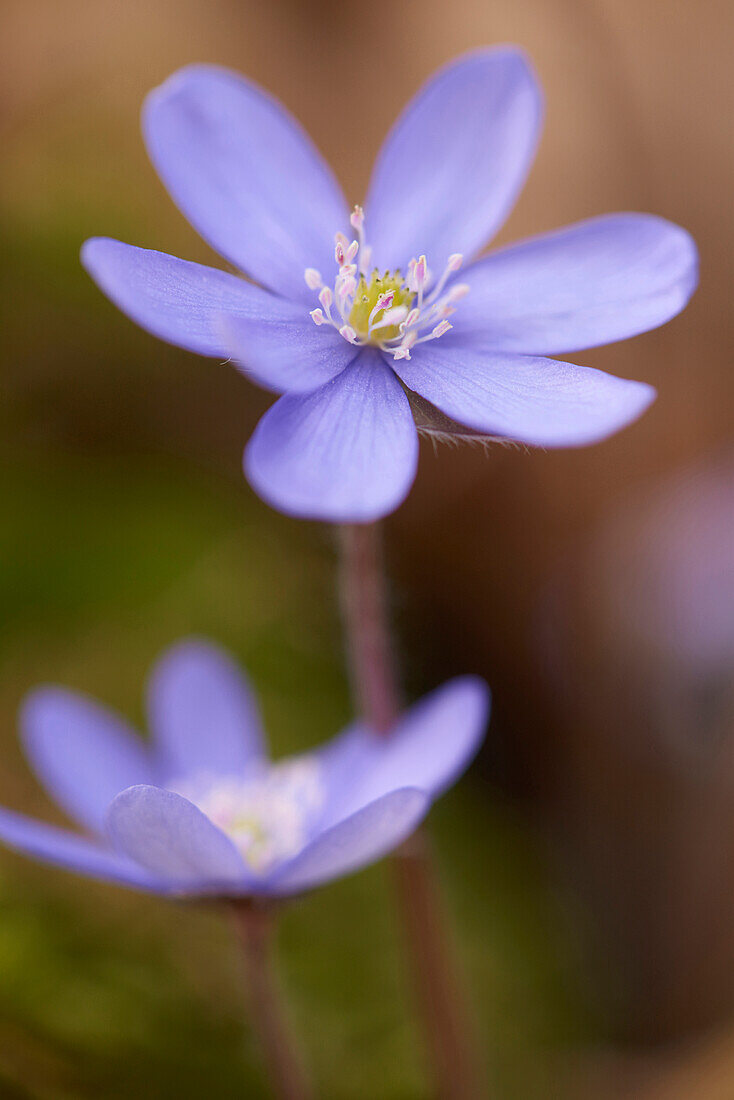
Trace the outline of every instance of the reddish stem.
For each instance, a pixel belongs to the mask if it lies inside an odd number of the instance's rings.
[[[273,949],[274,917],[270,908],[258,906],[247,900],[236,900],[231,906],[239,939],[243,949],[251,1025],[263,1057],[274,1096],[279,1100],[311,1100],[313,1093],[305,1071],[300,1052],[286,1017],[274,969]]]
[[[438,889],[425,836],[419,831],[403,844],[391,861],[398,901],[416,996],[440,1100],[479,1100],[486,1095],[481,1086],[480,1062],[445,929]],[[342,526],[340,532],[341,595],[353,693],[362,717],[378,733],[389,738],[400,712],[400,696],[395,669],[395,654],[389,625],[388,606],[380,527],[376,524]]]

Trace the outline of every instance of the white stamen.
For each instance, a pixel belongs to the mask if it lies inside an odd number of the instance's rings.
[[[386,310],[381,319],[376,323],[371,326],[373,331],[392,326],[399,325],[407,315],[407,307],[403,306],[399,306],[394,308]]]
[[[455,284],[445,291],[446,282],[463,265],[462,253],[450,253],[441,278],[431,287],[433,276],[424,253],[409,261],[405,278],[401,284],[399,272],[387,275],[396,288],[379,294],[367,318],[366,333],[362,330],[365,315],[359,314],[360,333],[349,323],[354,311],[359,276],[363,276],[369,288],[369,294],[374,302],[375,285],[367,274],[371,261],[372,250],[365,240],[365,217],[362,207],[354,206],[349,223],[356,232],[356,238],[350,241],[344,233],[336,232],[334,256],[339,269],[332,289],[324,285],[321,275],[315,268],[307,268],[303,276],[310,289],[319,291],[318,297],[323,309],[311,310],[311,317],[316,325],[331,324],[351,345],[375,344],[398,359],[411,359],[411,349],[417,344],[441,337],[453,327],[448,319],[455,311],[455,305],[470,291],[467,283]],[[415,296],[414,304],[393,305],[398,294],[402,297]],[[334,304],[339,312],[332,316],[331,309]],[[359,307],[369,300],[365,296]]]
[[[311,825],[324,806],[325,794],[320,764],[314,757],[296,757],[274,765],[256,767],[245,777],[238,775],[202,775],[171,788],[194,802],[209,819],[230,837],[253,873],[267,873],[275,866],[298,854],[307,842]]]
[[[355,292],[357,284],[356,280],[352,274],[344,276],[339,276],[336,281],[335,288],[337,299],[343,303],[347,297],[351,297]]]
[[[399,360],[411,358],[410,350],[417,341],[417,332],[414,330],[405,335],[398,348],[393,353],[394,359]]]
[[[431,292],[427,300],[429,302],[434,302],[440,295],[450,275],[459,269],[463,261],[463,255],[458,253],[450,255],[445,269],[437,284]]]
[[[465,283],[459,283],[449,289],[447,296],[447,301],[452,303],[457,302],[464,298],[470,292],[470,286]]]

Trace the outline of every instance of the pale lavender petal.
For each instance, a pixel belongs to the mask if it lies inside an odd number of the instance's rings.
[[[262,759],[265,752],[262,725],[256,700],[244,673],[230,656],[213,644],[196,638],[183,641],[170,648],[157,662],[151,675],[148,693],[149,723],[160,755],[163,772],[169,781],[208,775],[241,775],[254,762]]]
[[[368,235],[375,263],[382,268],[404,268],[408,260],[425,252],[431,269],[439,276],[452,252],[474,256],[505,220],[521,188],[534,156],[542,118],[542,100],[537,81],[523,53],[511,47],[500,47],[467,54],[437,73],[409,104],[390,133],[377,160],[365,206]]]
[[[452,680],[422,699],[406,712],[388,737],[377,735],[362,725],[341,735],[325,753],[327,781],[333,777],[337,782],[329,782],[328,810],[321,824],[325,828],[392,790],[409,787],[425,790],[433,800],[442,794],[465,770],[478,750],[484,735],[489,712],[490,695],[487,685],[478,677],[466,676]],[[351,774],[345,774],[344,764],[351,766]]]
[[[265,316],[250,318],[229,316],[221,318],[220,329],[229,354],[245,374],[261,385],[277,392],[308,392],[331,380],[353,361],[359,353],[359,349],[342,338],[331,325],[315,326],[306,307],[300,304],[280,300],[280,309]]]
[[[647,384],[618,378],[598,370],[551,359],[495,352],[470,340],[450,334],[415,350],[412,360],[395,362],[395,369],[407,386],[431,402],[450,417],[479,433],[547,447],[581,446],[602,440],[637,419],[654,399],[655,390]]]
[[[411,834],[427,812],[430,801],[426,792],[410,789],[395,790],[360,810],[318,836],[291,862],[268,880],[268,892],[280,895],[298,893],[357,870],[383,857]]]
[[[155,786],[134,786],[120,793],[109,807],[107,818],[107,832],[115,849],[154,875],[166,881],[179,890],[195,893],[211,893],[243,890],[248,877],[244,862],[231,840],[192,803],[178,794]]]
[[[369,522],[389,513],[403,501],[414,479],[417,464],[418,442],[407,398],[389,367],[375,350],[367,349],[335,379],[309,395],[285,395],[262,418],[245,453],[245,472],[250,482],[267,503],[284,512],[301,517],[338,522]]]
[[[13,850],[36,859],[89,877],[112,881],[123,885],[160,893],[169,892],[168,884],[130,860],[113,852],[86,838],[0,807],[0,843]]]
[[[636,335],[666,322],[684,307],[697,283],[697,250],[688,232],[657,216],[627,213],[595,218],[506,248],[481,260],[461,276],[472,287],[456,314],[457,332],[475,334],[495,350],[540,354],[567,353]]]
[[[283,306],[280,299],[234,275],[213,268],[182,260],[164,253],[132,246],[107,238],[93,238],[84,243],[81,254],[82,263],[99,287],[122,311],[147,331],[163,340],[199,354],[226,359],[228,355],[221,331],[221,314],[237,317],[264,318],[280,316]]]
[[[120,717],[84,696],[59,687],[49,686],[35,690],[26,699],[20,712],[20,723],[26,753],[35,771],[54,799],[68,814],[89,828],[99,831],[103,828],[107,806],[117,793],[134,783],[154,782],[154,773],[149,754],[143,742]]]
[[[177,72],[149,95],[144,109],[143,128],[150,157],[176,204],[202,236],[221,254],[254,279],[286,297],[310,301],[313,296],[304,284],[303,275],[306,266],[329,272],[333,266],[334,232],[348,229],[346,204],[334,177],[302,128],[273,98],[241,76],[216,66],[192,65]]]

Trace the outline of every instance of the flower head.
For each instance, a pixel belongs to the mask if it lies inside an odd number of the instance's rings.
[[[437,73],[404,110],[378,156],[364,205],[350,211],[326,164],[295,121],[259,88],[233,73],[211,66],[185,67],[152,93],[144,110],[144,134],[153,162],[181,211],[214,247],[259,286],[234,275],[101,238],[86,242],[82,260],[99,285],[138,323],[163,339],[205,355],[234,359],[248,376],[282,396],[262,418],[245,452],[245,471],[253,487],[272,505],[292,514],[338,522],[370,521],[393,510],[405,497],[415,476],[418,446],[411,402],[470,433],[544,446],[576,446],[599,441],[637,418],[654,397],[652,387],[547,357],[615,341],[660,325],[681,310],[697,283],[696,248],[687,232],[656,216],[626,213],[597,217],[475,259],[508,214],[531,166],[542,122],[541,96],[534,74],[520,51],[502,47],[471,52]]]
[[[258,713],[247,682],[230,658],[210,644],[194,640],[180,643],[163,656],[153,671],[147,703],[153,740],[149,747],[121,719],[84,697],[59,688],[40,688],[29,696],[20,715],[26,750],[34,769],[59,805],[88,832],[84,836],[0,808],[0,843],[76,872],[164,895],[283,896],[294,894],[355,870],[383,856],[413,831],[435,798],[465,769],[481,742],[488,711],[488,690],[480,679],[466,676],[449,682],[405,713],[390,739],[380,738],[358,723],[313,752],[273,764],[267,759]]]

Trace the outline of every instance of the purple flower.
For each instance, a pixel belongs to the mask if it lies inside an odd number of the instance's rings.
[[[658,326],[683,308],[697,280],[696,248],[686,231],[653,215],[626,213],[598,217],[474,259],[508,215],[533,159],[542,119],[541,95],[531,68],[518,49],[503,47],[466,54],[433,77],[400,116],[377,159],[364,208],[355,207],[351,217],[334,177],[299,125],[263,91],[230,71],[199,65],[182,69],[151,94],[144,109],[144,134],[152,160],[176,203],[207,241],[260,287],[227,273],[103,238],[85,242],[82,261],[103,290],[141,326],[172,343],[205,355],[234,358],[254,381],[283,395],[262,418],[245,452],[245,470],[252,485],[269,504],[294,515],[334,521],[371,521],[391,511],[404,499],[415,476],[418,448],[411,406],[416,397],[471,433],[544,446],[579,446],[601,440],[638,417],[654,398],[652,387],[546,357],[615,341]]]
[[[0,808],[0,841],[10,848],[80,873],[164,895],[282,896],[294,894],[353,871],[385,855],[413,831],[432,803],[467,767],[482,739],[490,701],[485,682],[472,676],[452,680],[407,711],[389,739],[379,738],[357,723],[314,752],[272,764],[267,758],[258,712],[246,679],[230,658],[211,644],[189,639],[167,651],[154,669],[147,699],[153,743],[143,742],[121,719],[85,697],[54,686],[38,689],[26,699],[21,717],[26,752],[36,772],[58,804],[87,831],[86,837]]]

